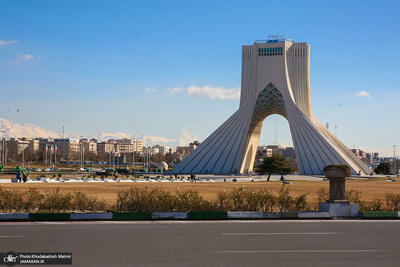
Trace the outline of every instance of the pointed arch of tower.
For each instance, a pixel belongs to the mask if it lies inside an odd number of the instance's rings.
[[[268,116],[275,114],[281,115],[287,119],[287,114],[284,101],[284,98],[282,94],[275,85],[270,81],[258,95],[254,106],[247,137],[245,149],[245,156],[240,171],[243,172],[249,172],[253,169],[256,152],[262,128],[263,122]]]

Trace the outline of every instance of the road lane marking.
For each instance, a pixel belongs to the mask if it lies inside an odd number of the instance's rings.
[[[220,253],[218,254],[225,253],[360,253],[381,252],[390,252],[393,250],[261,250],[257,251],[215,251],[215,253]]]
[[[161,221],[63,221],[57,221],[49,222],[51,221],[14,222],[10,222],[0,221],[0,226],[9,225],[17,226],[18,225],[50,225],[48,224],[57,225],[74,225],[85,224],[89,225],[102,224],[137,224],[141,225],[146,224],[310,224],[308,223],[317,224],[349,224],[360,223],[367,224],[371,223],[388,224],[393,223],[400,224],[400,220],[396,219],[391,220],[221,220],[189,221],[175,221],[171,220]]]
[[[253,236],[260,235],[338,235],[342,233],[334,232],[279,232],[281,233],[275,232],[271,232],[269,233],[220,233],[221,235],[232,236],[236,236],[255,235]]]
[[[4,236],[0,236],[0,238],[22,238],[26,236],[10,236],[2,235]]]

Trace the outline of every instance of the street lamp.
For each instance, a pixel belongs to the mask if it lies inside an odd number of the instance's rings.
[[[0,130],[3,137],[2,139],[1,150],[0,161],[0,165],[4,165],[5,167],[6,163],[6,148],[5,137],[5,133],[8,132],[4,129],[2,129]]]

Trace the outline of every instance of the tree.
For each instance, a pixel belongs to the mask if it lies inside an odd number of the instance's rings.
[[[381,174],[388,175],[392,174],[392,168],[390,163],[388,162],[384,162],[380,163],[374,170],[376,174]]]
[[[268,182],[270,179],[271,174],[283,174],[281,175],[289,174],[293,172],[293,169],[290,168],[287,161],[283,156],[279,155],[275,155],[271,157],[266,157],[261,164],[256,167],[257,168],[256,172],[260,174],[263,174],[268,175],[267,180]]]

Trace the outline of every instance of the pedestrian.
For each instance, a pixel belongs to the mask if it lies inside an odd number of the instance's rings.
[[[21,181],[21,176],[19,171],[17,171],[16,174],[16,178],[18,183],[22,182]]]
[[[22,172],[23,180],[24,183],[28,182],[27,181],[27,174],[24,172]]]

